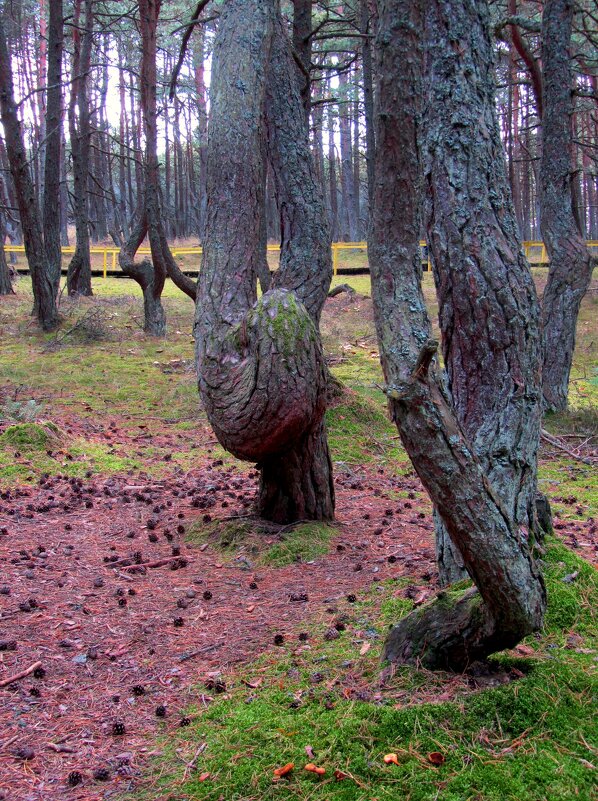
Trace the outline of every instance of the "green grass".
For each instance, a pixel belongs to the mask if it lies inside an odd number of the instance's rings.
[[[187,730],[170,731],[161,756],[153,761],[152,794],[137,797],[156,798],[156,791],[177,790],[183,798],[235,801],[290,799],[317,801],[367,801],[383,799],[470,801],[558,801],[590,799],[595,783],[597,725],[592,715],[592,703],[597,687],[592,671],[597,652],[596,621],[591,608],[598,598],[597,572],[558,543],[551,543],[544,561],[550,602],[543,635],[528,639],[525,659],[512,652],[498,656],[495,664],[520,671],[522,678],[494,688],[460,695],[450,702],[417,703],[423,697],[440,696],[455,678],[404,667],[382,686],[378,681],[380,644],[387,626],[413,606],[397,591],[405,581],[381,584],[356,604],[341,604],[338,614],[347,626],[338,639],[329,642],[322,637],[328,624],[319,619],[301,623],[310,634],[309,649],[301,649],[294,637],[281,648],[272,647],[259,661],[226,676],[228,695],[205,709],[189,709],[194,722]],[[210,772],[204,783],[193,777],[184,782],[173,752],[192,755],[201,743],[206,744],[195,775]],[[273,780],[274,769],[292,761],[296,767],[287,779]],[[322,781],[302,768],[309,761],[327,769]],[[443,755],[444,763],[435,767],[427,756],[434,751]],[[397,753],[399,765],[383,763],[384,754]],[[561,579],[573,570],[580,571],[576,581],[567,584]],[[349,775],[340,782],[333,777],[336,769]],[[314,758],[306,756],[306,746],[313,748]],[[363,643],[372,645],[364,654]]]
[[[224,555],[238,561],[245,560],[247,564],[258,564],[270,567],[280,567],[294,563],[314,561],[328,553],[331,539],[337,532],[333,526],[316,522],[305,523],[281,529],[277,526],[271,526],[252,518],[247,520],[239,519],[206,522],[198,521],[189,527],[186,537],[188,541],[197,544],[207,543]]]

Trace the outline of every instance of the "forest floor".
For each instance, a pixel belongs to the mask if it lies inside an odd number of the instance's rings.
[[[380,653],[386,627],[437,591],[430,504],[385,413],[367,277],[349,278],[359,295],[328,300],[323,319],[324,344],[332,371],[348,388],[327,414],[337,497],[335,525],[261,526],[251,515],[257,473],[221,450],[199,405],[193,366],[192,305],[168,284],[165,301],[169,333],[164,341],[144,337],[139,294],[131,281],[97,280],[95,299],[61,302],[64,322],[58,335],[39,335],[30,319],[30,292],[22,278],[15,295],[0,302],[0,801],[119,799],[296,799],[357,801],[404,798],[419,801],[589,799],[596,781],[598,735],[591,713],[598,651],[594,610],[598,592],[598,481],[596,468],[598,441],[598,287],[595,282],[580,315],[570,413],[544,421],[551,439],[542,441],[540,484],[552,501],[556,532],[541,556],[550,596],[545,630],[509,652],[457,676],[412,669],[381,670]],[[326,768],[323,777],[303,769],[307,762]],[[426,295],[435,314],[431,278],[425,277]],[[273,772],[289,762],[296,766],[283,778]],[[382,760],[387,753],[396,753],[396,764]]]

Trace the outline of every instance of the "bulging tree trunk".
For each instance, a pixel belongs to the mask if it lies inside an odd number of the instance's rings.
[[[377,41],[378,76],[374,210],[369,253],[376,324],[391,413],[405,447],[476,589],[455,597],[442,592],[434,601],[407,616],[389,632],[384,655],[393,662],[418,663],[430,668],[462,669],[474,660],[512,645],[541,626],[546,600],[543,582],[530,554],[527,535],[517,523],[515,502],[505,503],[486,470],[490,458],[479,458],[454,413],[433,364],[437,346],[430,338],[430,326],[421,289],[420,251],[422,168],[420,154],[424,0],[382,0]],[[452,168],[452,184],[432,184],[441,195],[429,198],[431,219],[450,204],[454,220],[440,220],[431,230],[436,238],[452,242],[452,256],[460,265],[492,256],[481,239],[484,228],[480,220],[476,237],[465,235],[466,224],[485,207],[483,224],[490,226],[495,216],[490,198],[496,171],[489,163],[477,174],[478,188],[488,206],[478,205],[467,194],[456,153],[463,152],[461,138],[470,123],[466,115],[474,85],[466,82],[459,87],[464,117],[456,113],[449,122],[450,146],[438,130],[436,158]],[[452,72],[473,77],[475,60],[489,57],[489,42],[479,4],[437,0],[426,6],[426,16],[443,22],[446,38],[439,37],[435,45],[447,56],[447,72],[434,77],[444,82]],[[493,116],[491,91],[480,95],[476,128],[468,133],[486,142],[487,158],[494,157],[500,145]],[[478,298],[475,285],[460,290],[480,312],[471,318],[469,333],[475,338],[482,338],[494,302],[500,302],[501,287],[488,288],[491,297]],[[501,253],[518,253],[516,233],[509,224],[497,231],[496,249]],[[522,404],[539,404],[539,371],[530,387],[523,383],[527,376],[518,374]],[[530,361],[539,358],[537,327],[520,346],[531,349]],[[464,9],[471,17],[455,37],[451,25]],[[525,439],[534,437],[535,415],[521,422]],[[485,370],[484,348],[472,355],[478,372]],[[534,301],[528,290],[520,290],[516,297],[523,308]],[[472,43],[482,34],[482,50],[473,50]],[[505,200],[500,184],[495,188],[497,202]],[[532,327],[538,315],[531,310],[526,313]],[[452,197],[453,184],[465,194]],[[447,292],[452,273],[445,274]]]
[[[589,286],[595,261],[591,256],[575,218],[572,187],[573,183],[572,164],[573,138],[572,120],[573,106],[573,81],[570,50],[573,18],[575,7],[573,0],[546,0],[542,20],[543,107],[542,128],[542,157],[540,174],[541,192],[541,231],[550,261],[549,272],[542,303],[544,330],[543,390],[545,407],[551,411],[563,411],[567,406],[569,379],[575,345],[576,327],[580,304]]]
[[[204,250],[195,323],[199,387],[209,419],[221,444],[239,458],[256,462],[262,471],[258,507],[260,515],[284,524],[299,519],[328,519],[333,516],[334,502],[331,466],[323,423],[327,376],[317,325],[331,278],[328,230],[310,154],[289,43],[275,0],[231,0],[224,8],[214,48],[211,113],[207,160],[208,202]],[[266,97],[268,101],[268,148],[276,183],[282,226],[281,266],[270,290],[257,300],[256,273],[260,252]]]
[[[426,15],[427,51],[425,86],[426,100],[422,125],[427,233],[437,291],[443,354],[453,409],[487,476],[511,518],[529,534],[536,532],[536,466],[541,412],[539,378],[541,340],[538,303],[530,270],[521,248],[495,112],[492,50],[485,4],[442,0],[430,4]],[[466,575],[447,540],[443,525],[437,525],[437,553],[441,580],[446,584]],[[458,59],[449,41],[460,42]]]

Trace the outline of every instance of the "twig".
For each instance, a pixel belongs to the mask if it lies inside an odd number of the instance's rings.
[[[179,661],[183,662],[202,654],[218,648],[222,647],[223,643],[217,643],[212,645],[203,647],[190,652],[185,653],[179,657]]]
[[[43,665],[41,661],[37,661],[30,666],[26,669],[20,672],[0,681],[0,687],[4,687],[29,675],[35,670]]]
[[[192,559],[194,558],[177,556],[175,557],[170,557],[157,560],[153,562],[139,563],[131,564],[127,565],[122,563],[130,561],[128,559],[120,560],[117,562],[107,563],[106,567],[122,566],[122,570],[138,570],[142,568],[155,568],[163,566],[172,562],[179,561],[183,559],[188,563],[195,560]]]
[[[582,462],[583,463],[592,466],[595,460],[587,457],[583,457],[577,454],[560,441],[547,432],[546,430],[542,429],[541,432],[541,438],[553,446],[566,453],[572,458]]]
[[[46,747],[58,753],[65,753],[70,754],[75,753],[75,749],[69,746],[55,743],[51,742],[47,742]]]
[[[183,783],[187,779],[189,772],[194,769],[198,758],[203,751],[207,748],[207,743],[203,742],[197,749],[191,761],[187,762],[186,765],[183,778]]]

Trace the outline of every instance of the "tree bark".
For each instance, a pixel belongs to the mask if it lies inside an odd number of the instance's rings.
[[[518,228],[512,204],[494,104],[492,50],[485,5],[441,0],[430,4],[426,18],[428,48],[425,109],[423,120],[427,232],[437,290],[443,354],[453,406],[460,424],[510,517],[530,535],[538,529],[535,511],[537,454],[541,412],[539,385],[540,349],[539,307],[529,267],[520,245]],[[437,551],[441,581],[448,583],[458,575],[442,525],[437,526]],[[457,54],[447,45],[448,40],[460,43]]]
[[[591,256],[575,218],[573,196],[572,154],[573,150],[572,119],[573,106],[572,97],[573,79],[569,52],[575,3],[571,0],[546,0],[542,20],[542,54],[544,111],[542,122],[541,199],[541,231],[550,261],[549,272],[542,303],[544,330],[543,390],[545,407],[551,411],[561,411],[567,408],[568,387],[575,343],[577,319],[581,302],[589,286],[595,261]]]
[[[62,124],[63,114],[62,91],[63,13],[63,0],[54,0],[49,5],[47,90],[46,115],[46,136],[43,204],[43,219],[44,241],[50,276],[56,297],[59,289],[62,263],[61,236],[60,172],[62,160]]]
[[[81,0],[77,0],[75,7],[73,34],[72,86],[68,117],[73,167],[73,204],[76,233],[75,252],[67,269],[67,287],[69,295],[92,296],[88,194],[90,139],[91,135],[90,118],[89,78],[93,37],[93,0],[84,0],[85,8],[85,24],[82,37],[79,29]]]
[[[141,88],[141,102],[146,144],[145,185],[145,204],[151,253],[154,270],[153,294],[161,294],[167,273],[171,278],[176,286],[194,300],[196,296],[196,283],[180,270],[173,257],[167,242],[162,219],[159,180],[159,164],[157,154],[157,110],[156,37],[160,6],[160,0],[140,0],[139,5],[142,39]]]
[[[43,331],[53,331],[57,326],[59,321],[52,281],[47,268],[47,262],[42,233],[41,219],[33,182],[30,173],[14,96],[14,88],[10,57],[6,37],[4,12],[0,12],[0,115],[4,131],[7,155],[14,186],[25,246],[25,251],[31,275],[34,298],[34,312]]]
[[[231,0],[223,9],[213,54],[210,127],[208,141],[208,214],[195,322],[199,387],[208,417],[221,444],[239,458],[258,462],[262,476],[258,507],[262,516],[285,524],[301,518],[328,519],[333,515],[333,486],[323,424],[326,389],[326,371],[317,325],[330,280],[328,253],[328,277],[322,277],[322,221],[315,227],[314,212],[306,203],[318,200],[305,129],[290,47],[275,0]],[[274,288],[257,300],[255,258],[260,246],[260,191],[263,180],[264,107],[268,96],[269,145],[281,211],[282,240],[281,265]]]
[[[378,65],[377,150],[373,224],[369,248],[376,325],[391,412],[404,445],[477,589],[459,597],[441,593],[433,602],[407,616],[391,630],[385,645],[385,657],[396,663],[419,663],[430,668],[462,669],[472,661],[514,644],[541,625],[546,601],[543,582],[530,555],[527,538],[489,480],[483,463],[476,455],[447,400],[432,364],[437,345],[429,339],[430,327],[421,287],[420,253],[422,168],[420,150],[423,55],[424,0],[381,0],[377,48]],[[444,24],[445,36],[437,39],[432,62],[439,68],[439,47],[447,60],[446,72],[433,76],[447,88],[452,74],[476,76],[489,52],[489,39],[478,15],[480,4],[438,0],[426,6],[426,18],[432,16],[432,25]],[[451,204],[455,221],[444,233],[459,264],[480,259],[479,239],[457,236],[468,216],[476,217],[476,205],[467,196]],[[475,94],[475,81],[460,86],[460,99],[466,111],[475,95],[482,122],[478,132],[491,158],[500,144],[497,127],[493,126],[492,93]],[[460,129],[468,123],[457,114],[449,123],[450,149],[442,136],[437,141],[436,155],[455,170],[452,174],[456,186],[463,187],[462,173],[452,152],[458,153]],[[471,321],[470,334],[480,338],[487,322],[487,307],[480,302],[481,313]],[[517,247],[509,225],[496,242],[500,252]],[[497,177],[487,163],[480,177],[479,191]],[[451,196],[446,187],[444,196],[428,199],[434,220],[435,203],[446,204]],[[470,15],[468,25],[451,29],[465,11]],[[526,292],[517,294],[522,307],[533,300]],[[531,342],[521,342],[539,357],[532,331]],[[467,291],[473,306],[477,296],[474,286]],[[482,52],[471,49],[482,34]],[[439,238],[444,225],[437,224],[432,231]],[[538,405],[538,377],[532,397]],[[492,221],[491,205],[486,214],[486,222]],[[483,360],[476,365],[479,372],[484,370]],[[447,287],[452,279],[450,273],[445,276]]]

